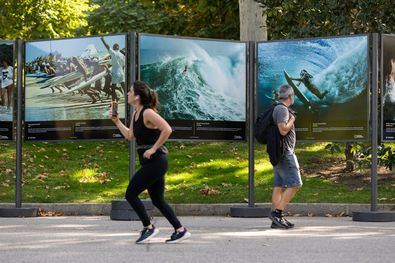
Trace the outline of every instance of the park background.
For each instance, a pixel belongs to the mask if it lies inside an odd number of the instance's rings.
[[[316,1],[242,1],[220,0],[128,1],[93,0],[89,1],[71,0],[28,0],[22,1],[4,0],[0,22],[0,39],[12,40],[19,37],[25,40],[82,36],[128,32],[135,32],[237,40],[273,40],[358,34],[395,32],[395,4],[387,1]],[[25,142],[23,150],[23,202],[109,202],[114,199],[122,199],[129,179],[129,143],[125,141],[55,142]],[[246,142],[169,142],[169,170],[167,176],[166,197],[170,203],[236,203],[245,202],[248,195],[248,151]],[[366,143],[340,143],[323,142],[319,143],[298,143],[296,152],[300,160],[304,185],[294,202],[366,203],[370,202],[370,146]],[[395,162],[395,144],[382,144],[379,148],[379,168],[378,199],[379,203],[395,203],[395,175],[392,169]],[[15,177],[15,142],[0,142],[0,202],[13,202],[15,197],[14,187]],[[263,146],[256,144],[255,173],[256,202],[270,202],[272,183],[272,169]],[[256,23],[254,35],[259,39],[247,39],[248,23]],[[247,10],[255,10],[259,18],[257,23]],[[260,8],[252,8],[256,4]]]

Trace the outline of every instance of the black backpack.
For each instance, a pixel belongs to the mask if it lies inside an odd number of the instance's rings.
[[[268,129],[270,126],[274,126],[273,114],[274,108],[280,103],[274,103],[272,106],[259,115],[255,122],[254,127],[254,135],[257,141],[261,144],[267,144],[268,133]]]
[[[254,133],[255,137],[259,143],[268,145],[267,146],[266,150],[269,155],[270,162],[273,166],[277,165],[280,159],[283,154],[284,147],[282,146],[284,145],[283,141],[284,137],[280,133],[278,127],[274,122],[273,118],[273,114],[274,108],[278,105],[283,103],[275,103],[268,109],[259,115],[255,123],[254,128]]]

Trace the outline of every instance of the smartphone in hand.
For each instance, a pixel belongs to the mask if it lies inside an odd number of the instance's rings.
[[[112,117],[117,117],[118,115],[118,103],[115,101],[113,101],[112,104]]]

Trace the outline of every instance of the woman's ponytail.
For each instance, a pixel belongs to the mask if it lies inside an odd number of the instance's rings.
[[[159,107],[159,101],[158,97],[157,92],[151,89],[149,89],[149,93],[151,98],[150,103],[150,109],[151,107],[154,111],[158,111]]]
[[[141,104],[147,107],[149,107],[156,111],[158,111],[159,107],[159,100],[156,91],[152,90],[147,84],[142,81],[135,81],[133,85],[133,90],[135,94],[140,96],[140,100]]]

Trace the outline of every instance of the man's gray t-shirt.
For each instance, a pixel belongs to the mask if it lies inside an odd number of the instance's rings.
[[[288,122],[290,118],[291,117],[288,109],[285,105],[280,104],[276,106],[275,107],[273,113],[273,119],[275,124],[277,125],[280,123],[288,123]],[[295,146],[296,142],[296,136],[294,124],[293,126],[289,132],[285,135],[284,140],[284,152],[287,153],[294,153]]]

